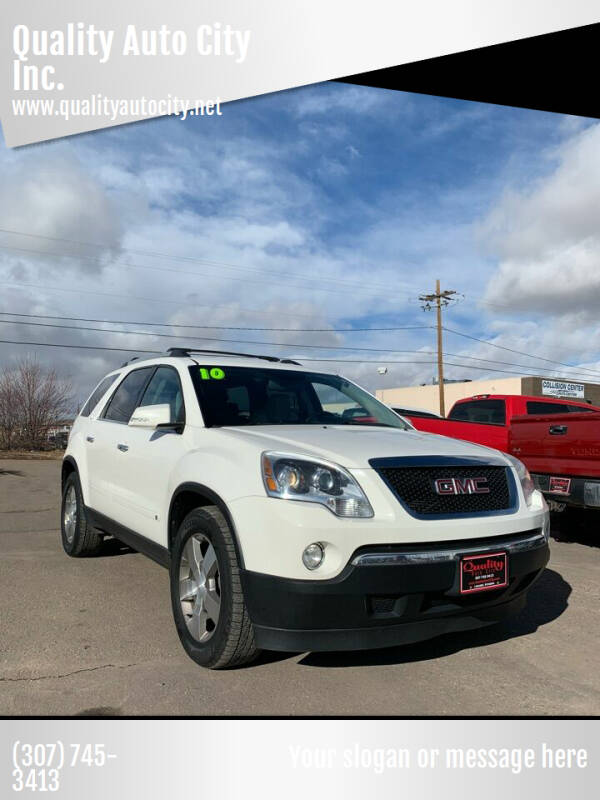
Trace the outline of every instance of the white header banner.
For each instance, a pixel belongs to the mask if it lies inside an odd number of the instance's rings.
[[[261,0],[249,4],[240,0],[184,0],[172,5],[158,0],[126,0],[120,3],[68,0],[57,3],[41,3],[36,0],[5,1],[2,5],[0,113],[6,144],[16,146],[166,114],[213,113],[228,101],[593,23],[600,20],[600,6],[597,0],[489,0],[422,0],[415,2],[392,0],[327,0]]]

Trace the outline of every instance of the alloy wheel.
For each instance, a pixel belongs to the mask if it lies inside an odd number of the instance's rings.
[[[73,541],[77,525],[77,498],[75,488],[71,483],[66,494],[63,513],[63,521],[66,538],[70,545]]]
[[[181,608],[189,632],[196,641],[203,643],[211,638],[216,628],[220,613],[221,601],[221,591],[218,559],[214,548],[208,538],[198,533],[190,536],[185,545],[181,557],[179,573],[179,593]]]

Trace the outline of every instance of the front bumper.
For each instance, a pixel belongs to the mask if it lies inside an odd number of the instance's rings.
[[[526,592],[542,572],[549,559],[549,548],[542,531],[537,529],[519,534],[439,544],[367,547],[359,548],[343,571],[331,580],[296,580],[245,570],[241,574],[245,599],[254,627],[257,646],[265,649],[289,651],[320,651],[369,649],[419,641],[445,633],[472,629],[491,624],[520,611],[526,603]],[[458,592],[458,561],[460,556],[486,550],[509,552],[509,583],[507,587],[465,596]]]
[[[408,514],[373,469],[353,472],[366,494],[375,512],[375,517],[367,519],[349,519],[337,517],[323,505],[269,497],[249,496],[228,502],[244,568],[249,571],[295,580],[326,581],[339,577],[360,548],[369,545],[410,545],[414,543],[436,547],[439,542],[460,541],[466,545],[487,536],[521,535],[523,531],[541,528],[547,523],[548,512],[541,493],[535,493],[535,502],[530,508],[523,501],[518,511],[495,516],[458,516],[440,519],[419,519]],[[325,558],[322,565],[312,573],[305,568],[301,558],[303,550],[312,542],[321,542],[325,547]]]

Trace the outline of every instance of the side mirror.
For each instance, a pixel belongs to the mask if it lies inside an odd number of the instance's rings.
[[[135,409],[128,423],[129,426],[155,429],[160,426],[171,426],[171,412],[169,404],[158,404],[154,405],[141,406]]]

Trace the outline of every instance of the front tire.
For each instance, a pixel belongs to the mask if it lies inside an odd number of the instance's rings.
[[[90,524],[86,516],[80,482],[77,472],[71,472],[67,478],[64,485],[61,508],[61,534],[63,549],[70,557],[84,557],[97,555],[102,546],[102,537]]]
[[[232,532],[224,516],[216,506],[207,506],[191,511],[182,522],[176,536],[171,555],[170,578],[171,596],[174,619],[181,643],[189,656],[200,665],[213,669],[219,669],[240,666],[253,660],[259,653],[255,645],[253,627],[245,605],[239,574],[239,567]]]

